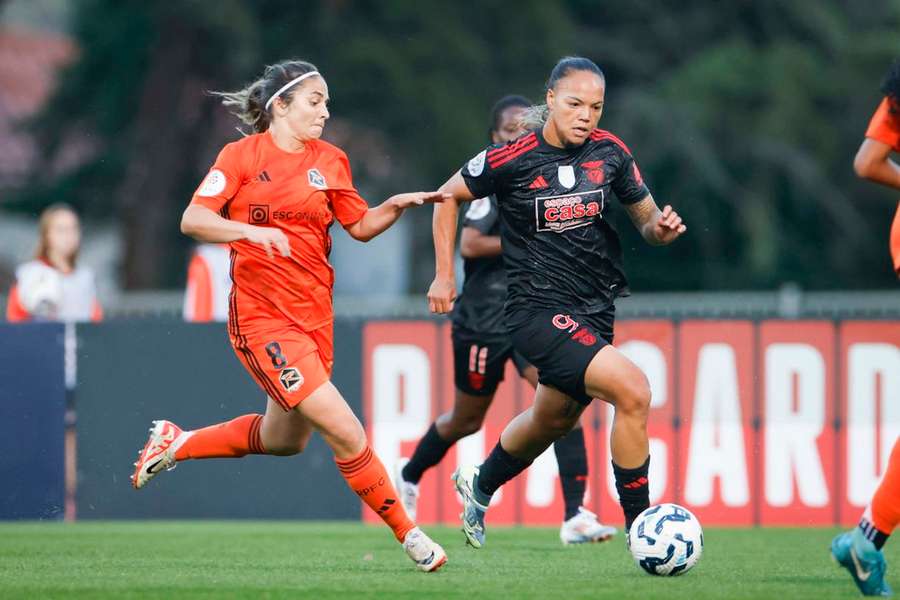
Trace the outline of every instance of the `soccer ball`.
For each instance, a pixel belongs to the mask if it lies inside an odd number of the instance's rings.
[[[696,565],[702,553],[703,545],[703,537],[701,525],[695,516],[685,508],[675,504],[662,504],[645,509],[633,522],[628,535],[629,548],[635,561],[643,570],[652,575],[671,576],[683,574]]]

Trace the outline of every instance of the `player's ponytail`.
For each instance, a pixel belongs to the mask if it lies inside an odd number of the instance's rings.
[[[533,130],[542,127],[546,122],[548,117],[549,111],[547,104],[540,104],[528,107],[519,118],[519,122],[521,127],[527,130]]]
[[[272,121],[271,102],[275,95],[285,103],[290,104],[294,93],[300,86],[300,82],[295,86],[282,89],[291,82],[306,74],[316,72],[317,68],[309,62],[298,60],[286,60],[267,67],[261,77],[241,90],[230,92],[211,91],[210,94],[222,98],[222,104],[226,107],[245,124],[251,126],[255,132],[260,133],[268,129]]]

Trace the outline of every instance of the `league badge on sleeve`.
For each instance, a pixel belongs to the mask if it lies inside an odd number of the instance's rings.
[[[317,170],[317,169],[313,168],[308,170],[308,181],[310,186],[320,189],[327,189],[327,183],[323,175]]]
[[[212,169],[203,181],[197,192],[197,195],[205,197],[212,197],[222,193],[226,186],[227,181],[223,172],[218,169]]]
[[[469,161],[467,167],[468,173],[473,177],[477,177],[481,175],[483,171],[486,157],[486,151],[485,149]]]

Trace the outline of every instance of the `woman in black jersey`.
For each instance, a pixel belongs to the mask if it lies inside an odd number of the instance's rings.
[[[615,479],[627,530],[636,516],[649,505],[649,448],[646,428],[650,399],[649,383],[640,369],[612,346],[615,298],[628,293],[618,234],[605,216],[610,193],[614,193],[648,244],[670,244],[687,229],[670,205],[660,210],[652,197],[627,146],[617,136],[596,127],[603,109],[606,79],[598,66],[586,58],[568,57],[558,61],[547,83],[546,101],[537,128],[511,142],[486,148],[468,162],[441,187],[456,200],[435,207],[433,230],[436,255],[436,276],[428,292],[430,309],[444,314],[453,308],[455,293],[453,260],[459,203],[495,194],[500,214],[502,246],[508,285],[505,320],[515,349],[539,370],[539,383],[533,405],[509,423],[483,465],[461,467],[453,476],[464,503],[463,530],[469,543],[478,549],[484,542],[484,515],[494,491],[526,468],[554,441],[569,432],[593,398],[601,398],[616,407],[610,442]]]
[[[471,203],[464,217],[460,245],[465,271],[464,287],[451,315],[454,368],[455,397],[452,409],[437,417],[417,444],[411,458],[398,462],[395,484],[410,518],[415,520],[419,493],[419,482],[426,470],[438,464],[457,441],[480,430],[499,384],[503,379],[507,361],[512,360],[520,375],[536,388],[539,372],[514,350],[505,322],[504,306],[507,290],[499,232],[500,228],[496,197],[491,196],[478,199]],[[616,533],[616,529],[602,524],[596,515],[583,506],[588,476],[587,453],[582,429],[577,422],[575,428],[554,443],[564,504],[564,516],[559,537],[564,545],[606,541]],[[512,141],[523,134],[522,117],[533,103],[522,96],[510,95],[497,100],[491,112],[490,140],[496,144]]]

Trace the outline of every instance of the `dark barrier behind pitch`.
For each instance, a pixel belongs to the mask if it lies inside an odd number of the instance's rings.
[[[250,456],[239,459],[216,459],[183,462],[175,471],[163,474],[139,492],[130,488],[129,479],[137,453],[145,441],[152,419],[167,418],[186,428],[196,428],[265,409],[265,397],[236,358],[230,346],[224,324],[189,325],[176,321],[132,321],[79,326],[79,369],[76,401],[78,418],[78,518],[251,518],[360,519],[360,503],[338,474],[330,451],[317,434],[304,453],[294,457]],[[342,382],[342,391],[355,412],[361,416],[361,343],[359,323],[345,322],[335,325],[336,357],[334,380]]]
[[[62,518],[64,497],[64,440],[65,396],[63,347],[64,327],[58,324],[32,324],[18,325],[0,324],[0,519]]]

